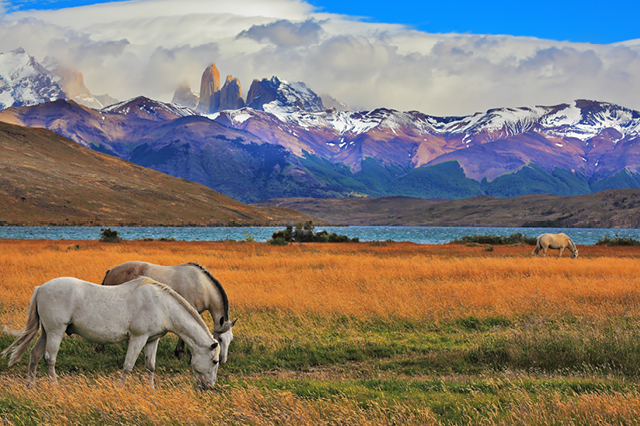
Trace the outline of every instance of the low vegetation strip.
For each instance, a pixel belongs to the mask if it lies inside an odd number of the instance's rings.
[[[631,237],[622,237],[617,234],[615,234],[613,238],[606,236],[596,241],[595,245],[616,246],[640,246],[640,241],[635,239]]]
[[[477,235],[463,236],[460,238],[456,238],[449,243],[455,244],[481,244],[498,245],[521,244],[536,245],[537,237],[530,237],[518,232],[510,235],[511,236],[493,235]]]
[[[603,424],[627,423],[640,417],[640,319],[640,247],[582,246],[580,259],[532,258],[529,246],[497,245],[494,251],[457,244],[433,246],[406,243],[372,244],[303,243],[284,246],[246,242],[193,242],[125,241],[115,245],[92,241],[0,241],[0,323],[14,329],[22,328],[33,288],[56,276],[69,275],[99,283],[107,269],[131,259],[171,265],[195,260],[205,266],[225,285],[231,304],[231,317],[239,317],[227,364],[221,365],[214,393],[196,392],[188,362],[173,357],[174,336],[162,338],[158,350],[155,393],[144,386],[144,358],[139,358],[132,381],[124,390],[115,387],[127,344],[107,346],[104,353],[96,353],[94,344],[73,336],[64,339],[56,362],[61,385],[50,387],[41,365],[36,388],[25,388],[26,360],[8,369],[5,359],[0,362],[0,418],[15,424],[53,423],[82,424],[113,423],[162,424],[171,423],[294,424],[582,424],[596,417]],[[0,349],[9,345],[14,337],[0,333]]]

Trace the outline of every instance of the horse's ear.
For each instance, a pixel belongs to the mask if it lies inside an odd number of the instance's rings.
[[[235,326],[235,325],[238,320],[238,318],[236,318],[236,319],[232,321],[231,326],[231,327]]]
[[[218,347],[218,342],[216,341],[214,341],[210,347],[210,350],[213,350]]]

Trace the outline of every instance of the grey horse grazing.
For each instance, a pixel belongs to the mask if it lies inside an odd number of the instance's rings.
[[[538,256],[538,255],[542,249],[542,257],[545,257],[548,248],[555,249],[559,249],[559,257],[562,257],[563,249],[568,248],[572,254],[572,259],[576,259],[578,256],[578,250],[572,240],[564,233],[554,234],[545,233],[540,235],[537,239],[536,247],[533,252],[533,255]]]
[[[10,356],[9,366],[18,362],[41,327],[41,335],[31,350],[28,372],[28,383],[35,384],[37,366],[44,355],[50,378],[56,383],[55,365],[58,351],[64,334],[78,334],[88,340],[103,344],[129,341],[120,383],[124,384],[140,352],[144,348],[149,385],[153,387],[157,347],[159,338],[171,331],[187,342],[193,354],[192,367],[199,388],[204,390],[213,388],[217,374],[220,350],[218,342],[214,339],[201,317],[189,303],[167,286],[145,276],[116,287],[106,287],[70,277],[52,279],[35,289],[29,306],[27,323],[24,330],[12,344],[2,352],[2,356]]]
[[[118,285],[141,276],[146,276],[165,284],[174,290],[190,303],[198,313],[209,311],[214,323],[213,337],[220,343],[220,362],[226,364],[229,346],[233,338],[232,328],[237,320],[229,321],[229,303],[227,295],[220,282],[204,267],[196,263],[189,263],[173,266],[165,266],[139,261],[130,261],[114,267],[106,272],[102,284],[106,286]],[[176,356],[181,359],[184,355],[184,341],[180,338],[175,350]]]

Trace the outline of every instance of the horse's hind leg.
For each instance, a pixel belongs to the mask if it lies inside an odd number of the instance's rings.
[[[184,358],[185,354],[185,342],[181,339],[179,339],[174,351],[176,358],[180,359]]]
[[[145,364],[147,372],[147,380],[148,384],[152,389],[154,386],[154,374],[156,362],[156,355],[159,339],[147,342],[144,348],[145,356]]]
[[[36,374],[38,365],[44,354],[47,340],[46,335],[44,328],[41,328],[41,334],[35,345],[33,347],[30,352],[30,358],[27,379],[27,383],[31,385],[35,384]]]
[[[55,365],[58,351],[63,337],[65,332],[66,327],[58,330],[49,331],[47,334],[44,354],[45,362],[48,368],[48,373],[51,380],[55,383],[57,383],[57,379],[55,371]]]

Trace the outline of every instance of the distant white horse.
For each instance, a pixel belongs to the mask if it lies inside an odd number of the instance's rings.
[[[196,263],[189,263],[173,266],[165,266],[139,261],[128,261],[107,271],[103,280],[102,285],[118,285],[141,276],[146,276],[167,285],[183,297],[200,313],[208,310],[214,322],[213,336],[220,343],[220,364],[227,362],[228,347],[233,339],[232,328],[237,320],[229,321],[229,301],[226,293],[220,282],[204,267]],[[184,341],[179,340],[175,350],[176,357],[181,358],[184,354]]]
[[[60,344],[65,332],[70,335],[75,333],[91,341],[103,344],[129,341],[120,383],[124,384],[144,346],[148,384],[153,387],[156,353],[159,338],[170,331],[176,334],[188,344],[192,352],[192,366],[198,387],[203,390],[213,388],[216,380],[220,351],[218,342],[213,338],[201,317],[182,297],[165,285],[146,277],[142,277],[119,286],[103,286],[69,277],[52,279],[35,289],[29,306],[27,323],[23,332],[1,355],[6,357],[11,354],[9,366],[19,361],[41,326],[41,335],[31,350],[28,374],[28,383],[35,383],[37,365],[44,355],[51,381],[56,382],[55,363]]]
[[[562,257],[563,250],[568,247],[572,254],[572,259],[576,259],[578,256],[578,250],[572,240],[564,233],[554,234],[545,233],[540,235],[537,239],[536,247],[533,252],[533,255],[538,256],[538,255],[542,249],[542,257],[545,257],[548,248],[555,249],[559,249],[559,257]]]

